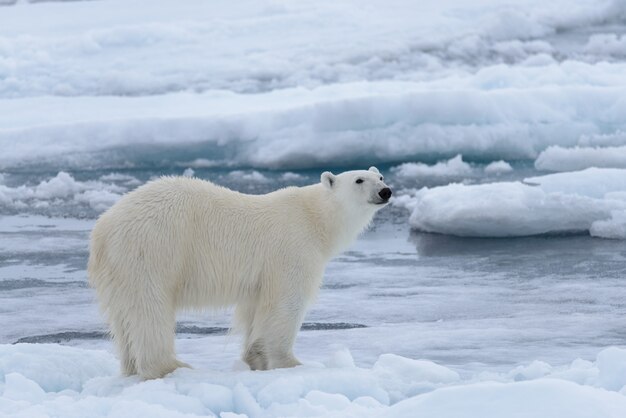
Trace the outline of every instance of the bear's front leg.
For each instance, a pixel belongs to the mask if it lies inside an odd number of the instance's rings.
[[[244,350],[243,360],[249,365],[252,370],[266,370],[270,369],[294,367],[301,364],[293,354],[293,347],[297,333],[301,326],[305,311],[305,306],[301,297],[284,295],[270,304],[260,304],[255,311],[247,332]]]

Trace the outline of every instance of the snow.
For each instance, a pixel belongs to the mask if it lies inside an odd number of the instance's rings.
[[[554,368],[546,363],[544,371],[537,376],[508,373],[475,375],[463,379],[454,371],[426,360],[415,360],[385,353],[371,366],[325,366],[321,364],[306,364],[297,368],[259,372],[231,370],[222,372],[204,369],[180,369],[162,379],[141,382],[135,377],[121,377],[117,370],[117,361],[106,351],[47,345],[0,345],[0,413],[4,416],[37,416],[60,415],[66,417],[93,416],[127,416],[130,411],[135,416],[198,416],[202,415],[263,417],[270,416],[452,417],[460,415],[470,417],[546,417],[617,418],[626,415],[625,378],[626,350],[614,347],[599,351],[594,363],[578,359],[566,366]]]
[[[0,386],[0,416],[239,416],[610,417],[626,417],[626,354],[624,343],[623,241],[626,237],[626,100],[626,3],[622,0],[425,0],[418,3],[404,0],[201,1],[134,0],[23,2],[0,8]],[[181,329],[204,329],[207,335],[179,332],[176,352],[196,369],[183,369],[152,383],[120,377],[110,342],[101,337],[106,328],[85,277],[89,233],[95,218],[123,194],[159,175],[193,175],[248,193],[264,193],[286,185],[304,185],[318,180],[320,171],[361,168],[377,164],[394,190],[393,205],[379,212],[370,230],[349,250],[328,265],[319,298],[304,321],[322,328],[298,333],[295,350],[305,366],[294,369],[251,373],[239,359],[239,336],[209,333],[229,327],[231,312],[179,314]],[[445,235],[536,238],[467,239]],[[10,344],[22,339],[62,344]]]
[[[265,183],[270,181],[266,176],[259,172],[255,170],[247,171],[239,170],[235,170],[228,173],[228,176],[235,180],[240,181],[252,182],[261,183]]]
[[[24,184],[14,187],[0,184],[0,208],[10,212],[18,210],[44,210],[48,213],[63,212],[67,213],[68,206],[74,206],[73,210],[82,210],[89,208],[97,212],[102,212],[116,202],[129,188],[137,184],[138,180],[131,176],[107,175],[98,180],[78,181],[69,173],[62,171],[47,180],[43,180],[35,185]]]
[[[394,204],[409,208],[412,212],[409,221],[414,228],[424,231],[464,236],[491,237],[522,236],[551,233],[578,232],[588,232],[593,229],[593,236],[613,238],[624,237],[620,230],[613,228],[619,224],[623,229],[623,212],[626,208],[626,169],[601,169],[591,168],[581,171],[527,178],[522,182],[502,182],[473,185],[454,184],[433,188],[424,188],[415,192],[414,196],[398,199]]]
[[[546,379],[535,381],[509,384],[495,383],[474,384],[469,387],[455,387],[437,391],[401,402],[390,409],[388,416],[434,417],[449,418],[461,416],[474,416],[484,418],[517,417],[551,418],[556,417],[580,418],[601,417],[619,417],[623,415],[626,405],[623,395],[560,381]]]
[[[420,7],[401,1],[387,2],[371,0],[365,3],[350,1],[340,3],[304,1],[293,4],[245,1],[235,5],[220,3],[209,5],[197,0],[189,1],[183,8],[175,2],[135,1],[122,15],[116,10],[127,2],[111,0],[104,4],[36,4],[4,9],[0,33],[6,40],[2,50],[9,58],[1,68],[9,78],[0,93],[9,97],[60,95],[142,95],[185,90],[195,91],[225,89],[244,92],[254,92],[296,86],[310,87],[335,82],[394,77],[415,79],[424,71],[438,72],[474,53],[479,64],[511,60],[516,62],[538,53],[555,53],[555,46],[542,40],[558,30],[571,30],[618,21],[624,10],[621,1],[579,1],[574,4],[562,1],[547,5],[538,1],[510,0],[505,3],[493,0],[481,0],[470,7],[458,1],[424,2]],[[36,27],[25,27],[25,22],[40,15],[49,17]],[[585,58],[586,52],[564,50],[565,57]],[[603,51],[592,50],[592,55],[604,57]],[[560,7],[564,4],[571,5],[566,14]],[[417,64],[426,69],[411,68]]]
[[[536,0],[424,1],[418,7],[407,1],[305,1],[286,4],[267,1],[242,3],[187,1],[184,7],[173,1],[102,2],[65,2],[26,4],[3,8],[0,18],[0,127],[0,170],[47,164],[58,170],[70,167],[121,167],[166,162],[192,168],[211,166],[284,169],[439,160],[461,154],[468,160],[533,160],[549,146],[581,146],[591,138],[611,138],[623,147],[626,64],[621,59],[623,2],[619,0],[588,0],[543,2]]]
[[[288,182],[301,181],[305,179],[305,177],[297,173],[296,173],[288,171],[281,175],[281,179]]]
[[[472,167],[467,163],[463,161],[461,155],[458,155],[446,161],[441,161],[433,165],[429,165],[421,163],[405,163],[391,168],[391,172],[397,176],[403,178],[413,178],[417,179],[425,177],[439,177],[462,178],[472,174]]]
[[[144,97],[59,97],[0,100],[0,143],[6,150],[0,158],[2,169],[39,161],[51,164],[125,164],[119,153],[131,143],[161,151],[156,159],[173,158],[167,151],[177,144],[196,144],[186,155],[184,149],[177,152],[184,161],[225,166],[232,164],[264,168],[303,168],[371,160],[375,163],[460,153],[469,158],[534,159],[540,151],[553,144],[577,146],[580,138],[605,132],[604,125],[624,129],[622,98],[626,92],[625,85],[596,86],[538,85],[533,80],[546,72],[557,71],[556,79],[595,70],[582,68],[542,69],[498,67],[480,71],[471,77],[485,80],[453,80],[449,90],[440,90],[442,81],[411,83],[400,81],[376,81],[323,86],[311,89],[294,88],[251,95],[215,92],[198,94],[178,93]],[[139,164],[151,155],[124,156],[134,164]],[[200,144],[206,157],[189,159]],[[234,161],[228,162],[219,156],[234,153]],[[507,88],[485,88],[493,83]],[[105,151],[104,159],[94,156]],[[579,63],[562,66],[589,66]]]
[[[540,153],[535,162],[535,167],[540,170],[553,171],[569,171],[580,170],[591,167],[618,168],[626,168],[626,146],[614,147],[583,147],[565,148],[558,146],[551,146]]]
[[[611,215],[610,219],[596,221],[591,225],[590,234],[593,236],[610,239],[626,239],[626,210],[617,210],[615,211],[611,211]],[[619,196],[624,200],[625,196]]]
[[[584,48],[585,52],[602,56],[611,56],[617,58],[622,58],[626,57],[626,36],[610,33],[608,34],[597,34],[590,37]]]
[[[488,164],[484,169],[485,173],[490,174],[498,174],[507,173],[513,171],[513,168],[508,162],[501,160],[495,161]]]

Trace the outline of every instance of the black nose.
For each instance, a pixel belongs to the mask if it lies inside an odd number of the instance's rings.
[[[382,199],[387,200],[391,197],[392,193],[391,189],[387,187],[388,188],[383,188],[379,193],[379,195]]]

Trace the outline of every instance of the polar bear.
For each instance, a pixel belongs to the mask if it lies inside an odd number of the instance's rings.
[[[176,360],[174,349],[176,311],[180,309],[235,306],[235,326],[244,332],[243,360],[254,370],[290,367],[300,364],[293,354],[293,344],[306,310],[319,289],[327,262],[346,248],[371,221],[376,212],[387,204],[392,193],[375,166],[367,170],[349,171],[336,175],[324,171],[320,183],[304,187],[288,187],[263,195],[242,194],[197,178],[165,177],[148,183],[127,194],[97,220],[91,236],[88,272],[91,286],[95,288],[102,309],[107,317],[121,360],[123,374],[137,374],[144,379],[159,378],[186,364]]]

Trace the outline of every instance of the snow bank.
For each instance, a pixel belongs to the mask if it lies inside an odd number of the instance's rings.
[[[610,168],[626,168],[626,146],[614,147],[583,147],[565,148],[558,146],[551,146],[541,152],[535,162],[535,167],[540,170],[555,171],[569,171],[580,170],[591,167]]]
[[[296,368],[261,372],[242,371],[222,372],[180,369],[163,379],[141,382],[135,377],[125,378],[118,375],[117,362],[109,353],[54,345],[18,345],[0,345],[0,413],[4,416],[37,416],[60,415],[66,417],[97,416],[127,416],[130,410],[134,416],[167,417],[213,415],[226,417],[238,414],[253,417],[274,416],[457,417],[460,410],[465,418],[516,417],[620,418],[626,415],[625,379],[626,350],[614,347],[601,351],[594,362],[577,359],[568,366],[555,367],[545,364],[540,375],[501,374],[483,373],[463,380],[455,371],[425,360],[414,360],[390,354],[382,355],[372,368],[355,367],[348,351],[334,355],[344,359],[333,366],[307,365]]]
[[[472,185],[454,184],[430,189],[424,188],[415,192],[414,197],[402,197],[395,203],[413,210],[409,220],[413,228],[424,231],[463,236],[496,237],[521,236],[550,233],[593,231],[595,237],[619,238],[623,235],[620,231],[624,228],[623,212],[626,208],[626,169],[598,169],[592,168],[580,172],[564,173],[528,178],[521,182],[507,182]]]

